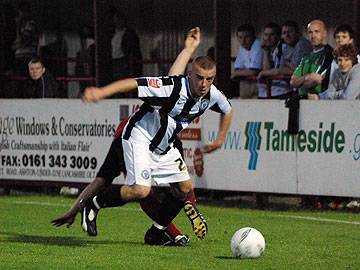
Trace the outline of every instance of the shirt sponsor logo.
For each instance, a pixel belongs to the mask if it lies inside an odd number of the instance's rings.
[[[158,79],[150,78],[152,79],[148,79],[148,84],[150,87],[159,88],[160,88],[161,84],[161,81]]]

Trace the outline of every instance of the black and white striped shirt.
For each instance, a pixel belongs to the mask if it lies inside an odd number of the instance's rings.
[[[127,140],[130,136],[137,141],[141,141],[149,144],[149,149],[160,154],[166,153],[178,133],[189,125],[191,121],[205,112],[206,110],[211,109],[220,113],[227,113],[231,111],[231,105],[225,96],[212,84],[207,96],[201,97],[194,97],[190,91],[189,80],[187,76],[172,76],[170,77],[146,77],[137,79],[138,85],[138,97],[145,102],[136,113],[132,114],[123,134],[123,138]]]

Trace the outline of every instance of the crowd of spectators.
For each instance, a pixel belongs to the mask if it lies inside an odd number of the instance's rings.
[[[344,80],[344,73],[336,63],[340,59],[338,55],[334,58],[332,49],[327,43],[327,29],[325,23],[320,20],[312,20],[305,29],[307,38],[303,37],[302,28],[294,21],[286,21],[281,25],[271,22],[264,26],[258,39],[254,27],[249,24],[240,25],[235,32],[240,46],[234,64],[230,80],[236,85],[231,97],[243,99],[255,98],[264,99],[287,99],[295,90],[302,98],[317,99],[360,99],[360,88],[351,82],[357,81],[357,61],[352,61],[352,71],[346,76],[347,82],[344,86],[351,86],[350,92],[343,89],[339,90],[340,85],[332,80]],[[1,74],[10,77],[26,77],[30,79],[29,62],[34,58],[40,57],[41,64],[47,70],[45,74],[52,74],[56,77],[61,76],[67,76],[67,68],[66,61],[60,60],[56,62],[54,59],[67,59],[66,47],[62,32],[55,33],[55,41],[50,44],[44,44],[45,33],[41,31],[32,15],[30,2],[19,2],[16,11],[9,5],[2,4],[0,27],[6,34],[1,45],[3,61],[0,70]],[[135,30],[128,24],[124,13],[113,7],[111,13],[113,28],[111,43],[112,69],[112,79],[117,79],[142,76],[142,54],[140,48],[140,39]],[[80,48],[76,56],[75,77],[95,77],[95,47],[94,30],[91,25],[83,25],[79,31],[80,43]],[[346,45],[351,44],[353,52],[358,52],[355,43],[355,34],[351,26],[343,24],[337,27],[334,33],[336,48]],[[0,87],[0,98],[25,97],[23,89],[25,85],[23,80],[2,80]],[[94,82],[81,81],[79,95],[85,87]],[[66,96],[62,83],[58,82],[64,93],[54,96],[60,98]],[[330,93],[332,90],[332,94],[322,94],[322,92]]]
[[[274,23],[270,23],[264,26],[260,40],[256,39],[253,26],[247,24],[239,26],[237,30],[237,36],[240,46],[231,79],[239,82],[239,92],[234,95],[240,98],[253,98],[257,95],[261,99],[265,98],[280,99],[289,99],[296,94],[298,98],[314,100],[325,99],[344,99],[349,100],[360,99],[360,73],[358,49],[355,44],[355,34],[351,26],[344,24],[335,28],[334,35],[336,46],[335,51],[328,43],[328,31],[324,22],[318,19],[310,21],[306,28],[307,39],[303,38],[298,23],[291,21],[285,21],[281,27]],[[344,201],[340,198],[332,197],[314,197],[309,200],[311,205],[320,208],[328,207],[334,209],[360,207],[359,201],[355,199]]]
[[[51,34],[56,37],[51,42],[47,42],[49,33],[40,30],[36,21],[33,17],[30,2],[19,2],[16,10],[10,5],[0,4],[0,28],[5,35],[0,45],[1,52],[0,79],[0,98],[66,98],[67,94],[63,83],[68,76],[67,49],[63,34],[60,30]],[[135,30],[128,25],[125,15],[114,7],[110,9],[113,27],[111,43],[112,69],[112,80],[130,77],[137,77],[142,75],[142,54],[140,48],[140,40]],[[79,81],[79,97],[85,87],[94,84],[95,70],[95,48],[94,29],[91,25],[83,24],[79,31],[80,46],[75,58],[75,77],[86,79]],[[40,64],[44,72],[39,78],[35,79],[31,76],[34,63]],[[42,91],[34,91],[37,87],[42,87]],[[56,81],[57,76],[65,79]],[[28,94],[32,92],[37,94],[33,96]],[[33,90],[29,92],[30,84]],[[57,90],[53,91],[55,84]]]
[[[344,54],[342,48],[333,52],[333,48],[327,43],[328,35],[325,23],[320,20],[312,20],[306,27],[307,40],[303,37],[297,23],[293,21],[285,21],[281,27],[273,22],[264,26],[260,40],[255,38],[254,29],[251,25],[245,24],[237,27],[237,36],[240,46],[235,62],[231,79],[239,82],[238,92],[233,93],[233,97],[246,98],[260,98],[287,99],[295,90],[302,99],[360,99],[360,85],[356,83],[360,78],[356,71],[358,61],[352,61],[352,69],[347,72],[336,64],[343,59],[339,55],[339,50]],[[335,29],[334,36],[336,43],[336,49],[346,45],[351,47],[346,50],[358,54],[354,39],[354,32],[351,26],[345,24],[339,26]],[[346,58],[353,58],[348,51]]]

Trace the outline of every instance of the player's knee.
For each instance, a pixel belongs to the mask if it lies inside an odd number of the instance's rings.
[[[178,184],[175,188],[175,185],[172,190],[174,196],[182,199],[188,197],[188,195],[192,193],[193,191],[193,185],[191,180],[189,180],[187,181],[178,183]]]
[[[127,198],[126,202],[127,201],[139,200],[144,198],[148,196],[150,192],[151,188],[151,187],[144,186],[138,185],[134,185],[132,186],[123,186],[122,197]]]
[[[136,185],[136,189],[135,187],[133,191],[134,193],[134,197],[135,195],[136,199],[143,199],[147,197],[149,195],[150,191],[150,187],[144,186]]]

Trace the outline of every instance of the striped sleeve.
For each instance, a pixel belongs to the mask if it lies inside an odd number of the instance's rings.
[[[172,79],[169,77],[141,77],[143,78],[138,78],[136,79],[138,84],[138,97],[141,98],[153,97],[157,98],[168,97],[170,96],[174,85]]]
[[[148,104],[152,106],[163,106],[164,104],[171,94],[173,88],[173,84],[171,78],[167,77],[143,77],[141,78],[137,78],[138,88],[137,87],[138,94],[138,98]]]
[[[215,103],[210,109],[216,112],[225,114],[230,112],[232,109],[231,105],[229,101],[223,93],[217,89],[214,89],[212,95],[215,100]]]

